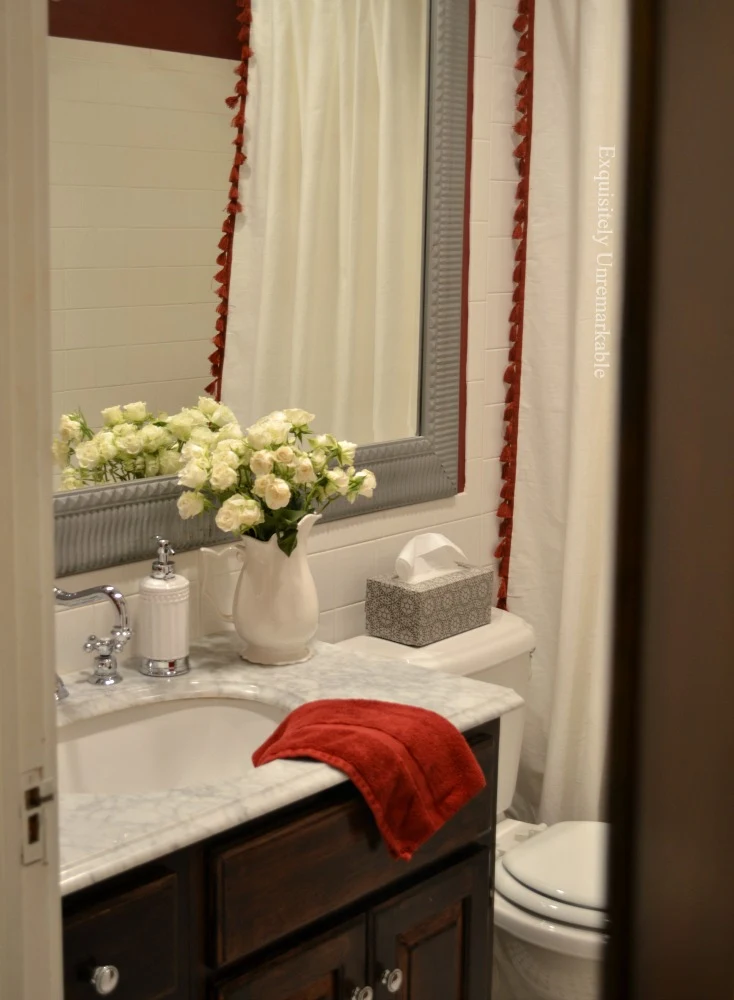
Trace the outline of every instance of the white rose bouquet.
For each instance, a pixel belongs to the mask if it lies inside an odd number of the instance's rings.
[[[179,440],[168,428],[168,418],[166,414],[155,415],[149,412],[145,402],[135,402],[122,406],[113,406],[101,411],[102,427],[98,432],[92,429],[81,411],[63,415],[60,421],[58,434],[53,443],[53,454],[61,470],[61,485],[63,489],[74,489],[89,485],[128,481],[162,475],[171,475],[178,471],[182,463]]]
[[[168,429],[180,440],[183,465],[178,475],[179,484],[187,488],[178,499],[178,509],[182,518],[188,519],[214,507],[218,508],[215,520],[221,530],[238,535],[248,532],[264,542],[276,534],[282,551],[290,555],[297,543],[298,522],[308,513],[321,513],[330,503],[342,497],[353,503],[360,496],[371,497],[376,486],[375,475],[368,470],[354,471],[356,445],[327,434],[313,436],[309,427],[315,416],[301,409],[276,411],[262,418],[243,432],[229,409],[203,396],[196,408],[186,409],[168,421]]]

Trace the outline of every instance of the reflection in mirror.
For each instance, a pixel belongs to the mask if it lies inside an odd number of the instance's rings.
[[[324,425],[361,444],[410,437],[417,432],[425,161],[427,0],[377,2],[260,4],[251,29],[251,45],[256,55],[249,68],[245,142],[249,160],[240,177],[242,212],[237,218],[233,248],[222,397],[246,426],[262,414],[286,406],[302,406],[318,415]]]
[[[245,163],[235,165],[240,204],[233,249],[224,266],[230,274],[229,315],[217,319],[223,341],[226,330],[226,365],[211,390],[231,406],[244,428],[269,411],[300,405],[318,414],[320,428],[363,444],[413,437],[418,431],[426,148],[428,0],[382,3],[260,3],[250,42],[257,54],[249,64]],[[102,426],[101,410],[143,400],[152,416],[194,405],[210,381],[209,359],[215,316],[215,259],[232,160],[231,112],[223,103],[232,86],[232,60],[73,38],[50,37],[49,44],[54,362],[54,417],[81,411],[92,431]],[[63,488],[176,472],[162,448],[97,476],[65,474]],[[229,9],[222,15],[235,45],[237,26]]]

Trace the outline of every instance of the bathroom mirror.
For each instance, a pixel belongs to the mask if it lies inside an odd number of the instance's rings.
[[[245,425],[272,409],[302,405],[318,415],[313,428],[360,442],[357,463],[374,470],[380,485],[373,499],[330,507],[331,519],[454,495],[460,488],[461,335],[465,327],[467,130],[470,0],[402,0],[397,4],[350,5],[350,23],[307,23],[306,7],[298,8],[302,22],[262,24],[254,49],[240,190],[243,210],[234,227],[224,369],[213,389]],[[100,409],[143,399],[154,413],[194,405],[208,384],[217,301],[214,274],[234,150],[226,97],[231,91],[233,59],[146,48],[144,38],[99,45],[105,34],[61,29],[63,4],[53,4],[49,43],[54,417],[81,409],[92,426],[100,425]],[[225,540],[208,516],[183,523],[174,508],[179,489],[173,476],[158,477],[57,492],[54,498],[57,574],[62,576],[137,559],[148,553],[151,533],[165,533],[179,550]],[[325,45],[331,31],[345,50],[336,60],[311,54],[312,64],[282,57],[298,37],[311,36]],[[319,125],[318,80],[327,72],[341,73],[344,101],[325,108],[320,127],[306,137],[304,106]],[[410,88],[390,77],[401,56],[411,60]],[[234,50],[239,28],[228,9]]]

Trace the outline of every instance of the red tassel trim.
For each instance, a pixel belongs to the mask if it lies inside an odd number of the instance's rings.
[[[253,53],[249,45],[252,16],[251,0],[235,0],[236,8],[240,11],[236,16],[236,21],[240,26],[237,38],[242,44],[239,62],[233,71],[238,78],[233,94],[225,99],[226,106],[232,110],[239,108],[231,123],[236,132],[233,144],[236,148],[229,177],[229,200],[225,210],[228,215],[222,225],[222,236],[218,244],[219,254],[215,260],[220,269],[215,276],[218,287],[216,293],[221,300],[216,308],[215,335],[212,342],[215,350],[209,357],[213,379],[206,387],[205,391],[217,400],[221,401],[221,387],[226,341],[232,242],[235,225],[235,216],[243,211],[239,195],[240,167],[246,162],[246,156],[242,149],[245,140],[244,131],[249,60]]]
[[[516,70],[523,74],[516,88],[518,117],[513,131],[521,138],[513,152],[520,177],[517,187],[512,237],[517,243],[514,256],[512,306],[508,320],[510,325],[509,338],[508,365],[503,375],[504,382],[507,387],[503,417],[505,421],[504,437],[505,443],[500,456],[503,485],[500,491],[501,502],[497,511],[500,541],[493,555],[499,560],[497,606],[506,610],[511,558],[512,522],[516,475],[518,415],[521,388],[523,321],[527,250],[527,228],[530,157],[532,136],[534,27],[535,0],[519,0],[514,27],[518,33]]]

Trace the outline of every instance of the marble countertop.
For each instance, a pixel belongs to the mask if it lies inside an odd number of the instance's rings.
[[[192,648],[191,672],[182,677],[162,680],[144,677],[134,669],[123,666],[124,683],[109,688],[98,688],[87,683],[88,671],[65,677],[70,697],[58,705],[59,726],[154,702],[199,698],[236,698],[261,701],[289,711],[306,702],[324,698],[367,698],[411,704],[438,712],[463,731],[493,719],[523,704],[521,698],[512,690],[395,661],[366,658],[324,643],[317,644],[314,657],[306,663],[283,667],[256,667],[240,661],[233,632],[200,639]],[[197,785],[160,792],[114,795],[65,793],[60,794],[60,881],[62,894],[67,894],[278,809],[347,780],[341,772],[319,762],[285,760],[273,762],[217,784]]]

